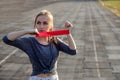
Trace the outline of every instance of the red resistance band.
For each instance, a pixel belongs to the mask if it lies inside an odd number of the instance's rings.
[[[58,30],[54,31],[46,32],[41,32],[38,34],[36,34],[36,37],[40,37],[51,36],[55,36],[62,35],[69,34],[69,30]]]

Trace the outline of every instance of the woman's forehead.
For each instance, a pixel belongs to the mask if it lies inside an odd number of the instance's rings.
[[[37,21],[42,21],[40,20],[48,21],[49,20],[48,16],[40,15],[42,16],[38,16],[37,19]]]

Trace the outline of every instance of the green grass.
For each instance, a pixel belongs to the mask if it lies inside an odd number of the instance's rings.
[[[107,0],[101,0],[101,4],[108,9],[115,14],[120,17],[120,0],[111,1]]]
[[[105,5],[108,5],[119,10],[120,10],[120,1],[103,1]]]

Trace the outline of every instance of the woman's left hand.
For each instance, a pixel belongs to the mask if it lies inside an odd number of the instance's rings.
[[[69,30],[73,27],[72,23],[71,23],[68,21],[66,21],[65,24],[65,29],[69,29]]]

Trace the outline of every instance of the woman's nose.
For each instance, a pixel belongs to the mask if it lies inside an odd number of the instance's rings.
[[[41,24],[40,27],[43,28],[44,26],[45,25]]]

